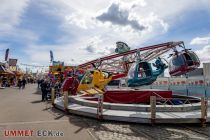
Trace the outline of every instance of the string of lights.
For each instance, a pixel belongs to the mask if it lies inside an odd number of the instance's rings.
[[[39,65],[27,64],[20,63],[21,66],[34,67],[36,67],[45,68],[50,66]]]

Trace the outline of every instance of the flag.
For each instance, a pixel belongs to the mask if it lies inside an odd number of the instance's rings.
[[[52,50],[50,50],[50,61],[52,62],[54,59]]]
[[[9,51],[9,47],[7,50],[6,48],[5,57],[5,61],[9,60],[8,59]]]

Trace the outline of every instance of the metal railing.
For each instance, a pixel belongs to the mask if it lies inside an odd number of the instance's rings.
[[[177,101],[182,101],[178,103],[180,104],[179,105],[191,104],[189,105],[193,106],[193,102],[200,102],[200,100],[198,99],[182,98],[165,98],[154,92],[152,93],[157,97],[156,100],[157,101],[164,101],[162,102],[158,102],[162,105],[168,105],[169,102],[171,106],[176,105],[178,104],[175,104],[172,102],[176,100]]]

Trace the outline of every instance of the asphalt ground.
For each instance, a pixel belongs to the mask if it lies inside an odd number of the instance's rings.
[[[66,114],[63,112],[52,107],[50,102],[41,102],[41,92],[37,88],[36,84],[32,85],[28,84],[24,90],[20,90],[16,88],[12,88],[0,89],[0,140],[44,140],[88,140],[154,140],[210,140],[210,127],[209,123],[204,129],[200,124],[168,124],[156,125],[144,124],[126,123],[110,121],[100,121],[93,119],[75,115],[71,114]],[[13,131],[16,130],[33,130],[33,136],[24,137],[20,136],[18,137],[6,136],[8,131]],[[46,133],[40,136],[40,132],[53,132],[49,134],[63,134],[63,136],[59,135],[46,135]]]
[[[39,139],[37,140],[47,139],[52,140],[54,139],[65,140],[69,139],[74,140],[91,140],[94,138],[90,134],[87,128],[87,124],[82,122],[80,117],[75,116],[67,115],[60,111],[56,109],[52,108],[50,102],[41,102],[41,92],[37,88],[37,84],[28,84],[24,90],[20,90],[16,88],[12,88],[0,89],[0,140],[8,140],[10,139],[21,140],[25,139],[30,140],[34,140]],[[4,135],[9,130],[33,130],[33,136],[23,137],[15,137]],[[57,136],[51,136],[52,133]],[[44,133],[42,136],[42,131]],[[51,134],[46,134],[49,132]]]

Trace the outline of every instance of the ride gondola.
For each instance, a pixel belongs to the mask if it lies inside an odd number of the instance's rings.
[[[141,86],[145,85],[149,85],[153,83],[157,78],[160,74],[162,74],[167,67],[161,60],[159,57],[158,57],[155,62],[155,64],[153,64],[156,68],[156,70],[153,70],[151,64],[146,61],[141,61],[143,60],[138,61],[132,65],[128,73],[128,86],[131,87]]]
[[[200,61],[197,55],[192,51],[186,49],[180,52],[177,52],[177,51],[173,54],[171,59],[169,63],[169,74],[172,76],[178,76],[183,75],[198,68],[200,65]]]

